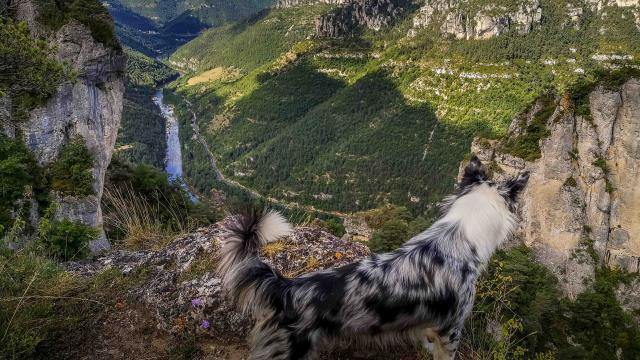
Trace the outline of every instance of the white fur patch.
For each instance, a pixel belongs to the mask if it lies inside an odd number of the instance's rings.
[[[448,212],[442,220],[460,223],[467,239],[475,246],[482,261],[486,262],[492,255],[500,243],[504,241],[512,230],[514,223],[514,218],[507,206],[503,197],[498,193],[497,189],[486,184],[482,184],[477,186],[469,193],[457,199],[451,206]]]
[[[279,212],[270,209],[262,218],[259,223],[256,231],[261,243],[264,244],[271,242],[288,235],[292,232],[292,227],[289,223]]]

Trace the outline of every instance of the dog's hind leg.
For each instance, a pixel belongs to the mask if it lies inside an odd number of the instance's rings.
[[[422,340],[421,339],[422,345],[430,354],[431,354],[435,356],[435,346],[434,344],[438,335],[437,334],[433,329],[429,328],[425,330],[421,336]]]
[[[456,327],[457,328],[453,328],[445,333],[438,334],[435,339],[434,344],[434,352],[432,352],[435,360],[453,360],[459,345],[461,333],[461,329]]]

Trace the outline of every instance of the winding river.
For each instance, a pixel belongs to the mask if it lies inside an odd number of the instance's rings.
[[[168,175],[169,180],[173,182],[179,182],[182,187],[189,193],[191,200],[195,202],[197,201],[197,197],[190,192],[183,178],[183,168],[181,146],[179,136],[179,124],[177,119],[174,114],[174,109],[170,106],[164,103],[163,89],[159,88],[156,92],[153,98],[154,103],[157,105],[166,121],[166,141],[167,145],[165,161],[165,170]]]

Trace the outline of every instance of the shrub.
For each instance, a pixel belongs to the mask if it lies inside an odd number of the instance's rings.
[[[523,132],[520,136],[507,139],[503,146],[503,151],[528,161],[534,161],[541,157],[540,141],[550,135],[550,131],[547,127],[547,121],[553,114],[556,107],[552,95],[546,95],[537,102],[542,103],[542,108],[534,115],[532,120],[526,125]]]
[[[102,203],[105,215],[105,221],[106,229],[110,239],[123,242],[128,248],[156,248],[161,247],[174,237],[179,234],[213,222],[221,217],[215,206],[206,203],[206,199],[202,202],[194,204],[187,193],[177,184],[169,182],[167,174],[151,166],[142,164],[138,165],[132,165],[118,158],[114,157],[108,169],[105,184],[105,195]]]
[[[7,229],[11,227],[13,215],[17,209],[16,202],[24,196],[28,189],[34,185],[38,171],[35,160],[33,156],[22,142],[0,134],[0,225]]]
[[[66,261],[84,258],[89,254],[89,242],[95,240],[99,234],[98,230],[82,223],[78,221],[72,221],[67,219],[61,220],[52,220],[42,219],[43,223],[40,227],[40,240],[47,254],[52,257],[62,261]]]
[[[379,228],[381,229],[374,232],[370,241],[369,242],[369,246],[372,251],[378,253],[393,251],[402,245],[408,238],[408,225],[406,222],[399,219],[395,219],[387,222]]]
[[[86,196],[94,194],[93,185],[93,176],[92,172],[94,159],[86,147],[84,140],[78,136],[71,140],[68,144],[64,146],[57,161],[52,164],[50,169],[52,190],[58,191],[66,195],[82,196]]]
[[[343,224],[340,220],[332,218],[325,221],[329,232],[336,236],[337,237],[341,237],[346,233],[345,228]]]
[[[38,19],[46,26],[55,31],[72,20],[76,20],[90,29],[92,35],[96,41],[100,42],[109,47],[119,49],[120,46],[115,34],[113,21],[106,8],[98,0],[37,0],[40,18]]]
[[[107,205],[105,209],[106,215],[105,219],[110,231],[120,238],[126,247],[132,249],[147,249],[156,250],[163,247],[176,236],[196,229],[196,223],[188,215],[184,207],[167,199],[153,201],[136,192],[131,187],[117,188],[107,188],[104,195],[104,200]]]
[[[31,35],[26,23],[15,23],[11,20],[0,19],[0,97],[4,94],[8,95],[12,102],[12,119],[17,121],[25,118],[29,110],[41,104],[51,96],[56,93],[58,85],[66,78],[65,67],[57,61],[49,57],[51,50],[45,41],[34,39]]]

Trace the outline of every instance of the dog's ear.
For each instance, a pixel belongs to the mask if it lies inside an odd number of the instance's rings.
[[[530,175],[529,171],[524,171],[514,178],[508,181],[506,185],[508,192],[509,197],[512,201],[516,201],[518,196],[526,186],[528,182]]]
[[[464,172],[462,179],[460,183],[460,188],[462,189],[471,185],[487,180],[486,169],[482,163],[477,156],[473,155],[470,160],[469,164],[465,167]]]

